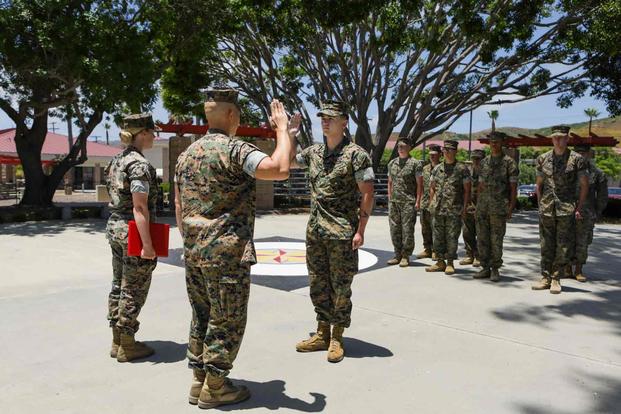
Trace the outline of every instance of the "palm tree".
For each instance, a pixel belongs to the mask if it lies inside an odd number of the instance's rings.
[[[108,116],[106,116],[104,126],[106,134],[106,145],[109,145],[109,130],[111,127],[110,123],[109,125],[110,117]]]
[[[589,117],[589,126],[588,131],[590,137],[591,134],[592,126],[592,122],[593,118],[597,118],[600,114],[601,113],[594,108],[588,108],[584,110],[585,114]]]
[[[497,110],[492,110],[486,113],[488,114],[488,115],[492,121],[492,132],[495,132],[495,122],[496,120],[499,116],[499,111]]]

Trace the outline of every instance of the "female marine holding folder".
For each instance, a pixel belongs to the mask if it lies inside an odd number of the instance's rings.
[[[151,114],[134,114],[124,118],[120,138],[125,147],[124,151],[113,158],[106,169],[107,187],[111,198],[110,207],[110,217],[107,224],[107,238],[112,250],[113,281],[109,299],[108,319],[113,332],[113,340],[110,356],[122,363],[154,354],[154,350],[145,344],[134,340],[134,336],[139,326],[138,315],[146,300],[151,280],[152,273],[157,263],[149,229],[149,222],[155,218],[157,195],[156,171],[141,152],[153,146],[155,126]],[[140,257],[127,255],[128,220],[135,220],[143,246]]]

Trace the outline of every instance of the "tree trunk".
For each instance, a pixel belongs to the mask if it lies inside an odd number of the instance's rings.
[[[592,117],[590,117],[589,123],[589,127],[588,131],[590,137],[591,136],[592,124]]]

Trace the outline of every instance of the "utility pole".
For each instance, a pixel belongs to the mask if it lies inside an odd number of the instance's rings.
[[[53,133],[55,133],[56,129],[55,124],[57,123],[54,121],[51,122],[52,127],[51,128]]]
[[[98,135],[91,135],[91,137],[95,139],[95,143],[99,142],[98,141],[98,139],[100,136]]]
[[[472,144],[472,123],[473,115],[473,111],[472,108],[470,112],[469,131],[469,159],[471,158]]]

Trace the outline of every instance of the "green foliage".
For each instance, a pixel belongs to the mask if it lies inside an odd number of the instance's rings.
[[[611,178],[616,180],[621,178],[621,157],[610,148],[603,149],[596,149],[595,154],[595,161],[597,166],[603,171],[605,175]]]
[[[518,180],[519,184],[534,184],[536,180],[536,168],[532,165],[524,163],[519,163],[519,178]]]
[[[537,208],[537,204],[536,199],[531,198],[523,196],[518,196],[517,199],[516,208],[519,210],[530,210],[535,209]]]

